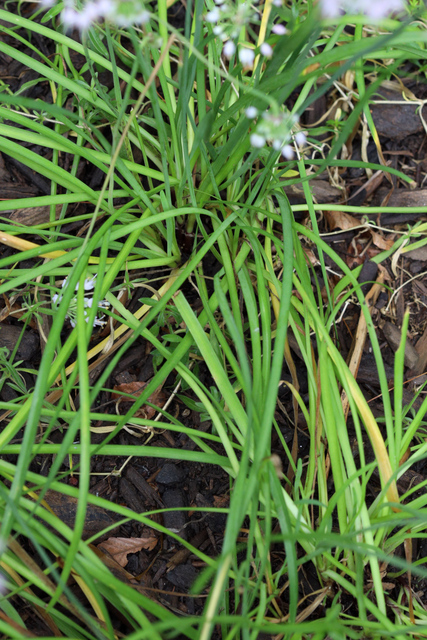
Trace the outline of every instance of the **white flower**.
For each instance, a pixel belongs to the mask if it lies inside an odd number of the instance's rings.
[[[102,16],[107,16],[115,12],[115,3],[111,0],[97,0],[96,2],[98,10],[99,15]]]
[[[281,24],[274,24],[271,30],[275,34],[281,36],[286,34],[287,32],[286,28]]]
[[[304,133],[300,131],[301,132],[296,133],[295,137],[295,141],[298,146],[304,146],[304,145],[306,142],[306,137]]]
[[[282,149],[283,143],[282,141],[278,139],[274,139],[272,143],[272,146],[274,150],[278,151]]]
[[[263,43],[262,43],[260,47],[260,51],[262,55],[268,58],[271,58],[273,54],[273,50],[271,46],[267,43],[265,42]]]
[[[258,148],[262,148],[264,145],[266,141],[264,137],[258,134],[254,133],[250,135],[250,142],[253,147]]]
[[[364,14],[368,17],[375,19],[380,19],[393,12],[398,12],[404,9],[406,2],[403,0],[320,0],[322,15],[329,18],[336,18],[344,13],[348,13],[353,15],[358,14]]]
[[[288,160],[292,160],[294,156],[294,152],[293,148],[290,145],[286,145],[282,147],[281,153],[284,158]]]
[[[96,274],[93,278],[89,278],[85,279],[84,286],[84,290],[86,291],[94,289],[96,284]]]
[[[245,47],[239,49],[239,59],[241,63],[245,66],[250,67],[252,66],[255,58],[255,55],[253,50]]]
[[[205,18],[208,23],[216,23],[220,18],[220,12],[219,8],[215,7],[215,8],[208,12]]]
[[[118,26],[126,28],[134,24],[144,24],[150,21],[150,13],[145,9],[132,13],[126,14],[122,11],[115,10],[107,16],[108,18]]]
[[[282,0],[273,0],[272,4],[277,7],[281,7],[282,5]]]
[[[86,278],[84,282],[84,290],[86,291],[94,289],[96,284],[96,275],[92,278]],[[75,291],[79,291],[79,281],[76,285]]]
[[[219,25],[216,25],[213,29],[214,36],[215,35],[221,37],[223,33],[223,27]]]
[[[63,23],[66,28],[74,28],[76,19],[77,13],[74,9],[70,7],[66,7],[61,13],[61,18]]]
[[[245,111],[245,114],[248,119],[252,119],[256,118],[258,114],[258,110],[253,106],[249,106]]]
[[[130,26],[133,24],[143,24],[149,21],[150,14],[139,0],[88,0],[83,6],[81,11],[76,10],[73,0],[71,0],[63,10],[61,14],[61,18],[64,24],[67,29],[75,28],[84,31],[88,29],[98,20],[109,19],[117,25],[124,27]]]
[[[150,15],[149,11],[145,10],[143,10],[135,17],[134,22],[136,24],[147,24],[150,20]]]
[[[75,28],[81,31],[89,29],[96,20],[101,17],[99,13],[98,7],[95,2],[88,2],[80,13],[70,6],[64,9],[61,14],[62,21],[67,29],[71,29]]]
[[[223,50],[223,55],[228,59],[230,59],[234,54],[236,50],[236,46],[232,40],[228,40],[224,45]]]

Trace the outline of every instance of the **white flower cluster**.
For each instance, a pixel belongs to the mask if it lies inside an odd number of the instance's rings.
[[[405,0],[320,0],[322,16],[329,18],[335,18],[346,13],[354,15],[361,13],[372,19],[380,19],[394,12],[399,12],[403,10],[405,6]]]
[[[76,29],[80,31],[87,31],[95,22],[107,20],[120,27],[128,27],[134,24],[143,24],[148,22],[150,18],[150,13],[146,8],[143,0],[87,0],[83,5],[81,9],[78,9],[74,0],[65,0],[64,7],[61,13],[61,19],[66,29]],[[52,0],[42,0],[45,7],[51,6],[53,4]]]
[[[294,135],[293,130],[299,119],[297,115],[293,115],[287,112],[276,114],[269,111],[261,113],[254,131],[250,137],[251,145],[256,148],[262,148],[266,143],[270,143],[274,150],[279,151],[285,159],[290,160],[294,157],[294,149],[291,142],[296,143],[300,147],[304,145],[306,141],[306,136],[302,131],[298,131]],[[248,118],[252,120],[258,117],[258,110],[252,106],[246,109],[245,113]]]
[[[242,2],[234,2],[230,0],[215,0],[216,6],[206,14],[205,18],[208,23],[214,24],[213,31],[215,35],[219,36],[223,40],[236,40],[239,36],[242,28],[251,22],[257,21],[258,16],[254,11],[252,3],[244,1]]]
[[[215,0],[216,6],[206,14],[205,18],[208,23],[215,25],[212,32],[224,42],[223,51],[224,56],[229,60],[235,53],[237,48],[235,42],[238,39],[242,29],[245,25],[258,21],[258,16],[254,9],[254,3],[246,2],[233,2],[230,0]],[[246,67],[252,67],[255,59],[255,51],[247,46],[241,46],[238,53],[239,61]],[[260,45],[260,51],[261,55],[270,58],[274,52],[272,48],[267,42]],[[275,5],[281,5],[282,0],[273,0]]]
[[[70,302],[67,313],[67,315],[73,328],[77,325],[77,296],[75,295]],[[93,303],[93,298],[84,296],[84,313],[85,321],[88,322],[90,313],[89,311]],[[84,283],[84,290],[87,291],[93,290],[95,286],[95,277],[86,279]],[[62,299],[62,294],[53,294],[52,299],[54,307],[58,307]],[[95,317],[93,324],[93,326],[103,326],[106,322],[101,318]],[[109,303],[105,301],[100,301],[98,304],[98,309],[105,309],[109,308]],[[68,284],[68,278],[65,278],[62,284],[63,290]],[[75,291],[77,292],[79,288],[79,284],[78,282]]]

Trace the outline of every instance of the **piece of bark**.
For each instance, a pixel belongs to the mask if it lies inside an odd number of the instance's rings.
[[[144,502],[136,490],[132,483],[129,482],[126,478],[122,477],[120,480],[120,492],[123,499],[126,505],[136,513],[144,513],[146,510]]]
[[[8,216],[9,220],[17,224],[28,226],[32,226],[46,223],[50,221],[50,206],[41,206],[39,207],[33,207],[14,210]],[[56,219],[58,219],[62,206],[57,204],[56,211]]]
[[[418,261],[427,262],[427,245],[422,246],[416,249],[410,250],[408,250],[401,253],[404,257],[414,261]],[[407,249],[407,247],[404,248]]]
[[[188,548],[183,548],[178,550],[170,559],[167,564],[166,567],[168,571],[186,562],[190,556],[192,552]],[[195,548],[199,548],[202,543],[208,538],[208,534],[206,529],[203,529],[198,533],[190,540],[190,544]]]
[[[11,352],[13,351],[23,332],[17,351],[16,356],[19,360],[31,361],[38,350],[39,344],[39,340],[36,333],[22,328],[14,325],[0,324],[0,348],[6,347]]]
[[[128,467],[126,474],[126,479],[129,481],[135,486],[145,499],[146,505],[150,506],[157,503],[160,507],[164,506],[162,501],[155,490],[151,486],[145,479],[137,470],[132,467]]]
[[[343,199],[344,192],[338,188],[331,185],[326,180],[312,179],[309,184],[314,201],[318,204],[334,203]],[[302,203],[306,201],[302,185],[298,184],[284,186],[284,193],[291,199],[293,204]]]
[[[425,207],[427,203],[427,189],[417,189],[413,190],[407,189],[395,189],[389,199],[386,206],[391,207],[400,207],[404,208],[411,207]],[[426,217],[419,213],[413,213],[409,211],[408,213],[398,214],[394,213],[388,215],[387,219],[393,222],[400,223],[401,219],[405,220],[409,219],[411,215],[415,216],[415,219],[425,218]],[[379,206],[390,191],[388,187],[381,187],[376,193],[372,203],[373,206]],[[381,214],[381,219],[383,220],[386,213]]]
[[[49,489],[44,496],[44,500],[59,519],[73,530],[74,526],[78,499]],[[115,515],[100,507],[88,503],[87,505],[85,521],[81,539],[85,540],[99,534],[99,533],[117,522]],[[97,537],[97,543],[108,538],[119,531],[119,527],[115,527],[114,529],[110,529],[107,533]]]
[[[408,379],[419,376],[426,371],[427,365],[427,327],[423,334],[419,339],[416,344],[415,349],[418,357],[416,363],[413,365],[408,373]]]
[[[386,322],[382,329],[386,339],[391,348],[395,351],[399,348],[401,340],[401,330],[395,325],[390,322]],[[414,346],[407,338],[405,343],[404,362],[405,366],[413,369],[418,361],[418,354]]]
[[[403,140],[408,136],[423,131],[423,127],[421,119],[418,113],[419,104],[409,101],[405,102],[401,92],[391,91],[382,87],[380,90],[381,95],[386,101],[371,105],[370,109],[378,135],[380,135],[395,140]]]

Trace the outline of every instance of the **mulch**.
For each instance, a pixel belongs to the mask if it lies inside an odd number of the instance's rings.
[[[409,308],[411,315],[405,357],[404,402],[410,403],[417,387],[426,380],[427,360],[427,246],[402,254],[396,264],[389,259],[376,266],[371,259],[393,244],[399,232],[427,219],[427,214],[387,213],[373,216],[377,229],[362,228],[363,219],[355,213],[325,212],[319,216],[319,227],[324,239],[350,267],[363,266],[359,282],[367,282],[364,291],[366,295],[380,274],[385,283],[374,304],[372,313],[391,390],[393,386],[394,353],[398,347],[404,312]],[[140,514],[156,509],[183,507],[187,510],[152,516],[155,520],[213,558],[220,552],[226,517],[223,512],[201,515],[199,508],[228,506],[231,487],[229,476],[221,469],[200,463],[171,460],[165,459],[94,456],[91,462],[91,493],[130,508]],[[385,86],[372,110],[385,162],[412,178],[411,185],[381,171],[372,176],[356,168],[339,169],[333,176],[326,172],[311,182],[313,197],[318,204],[351,204],[357,206],[425,206],[427,199],[427,158],[426,133],[416,106],[412,103],[403,104],[401,92],[395,86]],[[132,521],[110,532],[109,537],[120,539],[154,539],[152,546],[127,553],[124,567],[102,549],[103,538],[95,541],[123,580],[142,585],[153,598],[178,613],[193,615],[202,611],[206,594],[195,597],[188,592],[204,565],[171,536],[162,536],[148,526]],[[5,200],[50,194],[50,186],[44,178],[4,153],[0,157],[0,199]],[[111,375],[106,387],[137,388],[130,386],[148,382],[153,375],[153,355],[145,341],[138,339]],[[357,379],[375,415],[382,416],[381,392],[368,337],[362,350]],[[183,434],[155,430],[151,433],[120,432],[113,443],[139,446],[148,440],[152,446],[188,450],[196,446]],[[0,347],[12,352],[21,334],[19,315],[22,297],[0,300]],[[361,310],[356,300],[352,298],[336,325],[337,339],[344,358],[351,353]],[[23,334],[16,355],[22,369],[38,371],[43,345],[35,322]],[[14,93],[37,78],[37,73],[0,53],[0,78]],[[284,388],[280,389],[276,418],[286,441],[291,445],[294,431],[287,417],[293,412],[291,393]],[[84,537],[88,538],[115,522],[115,515],[89,505]],[[46,498],[52,509],[72,527],[76,506],[74,500],[50,492]],[[210,423],[201,423],[200,415],[175,398],[168,411],[193,428],[210,429]],[[34,224],[48,219],[48,209],[3,212],[2,219]],[[402,85],[408,95],[425,100],[427,87],[408,71]],[[78,175],[94,188],[101,188],[103,174],[82,160]],[[334,99],[332,94],[318,99],[303,125],[308,126],[323,116]],[[316,275],[326,297],[326,287],[333,287],[342,275],[332,259],[326,258],[330,281],[325,283],[316,267]],[[418,484],[427,479],[427,462],[421,461],[399,482]],[[23,95],[51,102],[49,83],[42,81],[24,90]],[[67,475],[63,482],[78,485],[78,457],[60,469]],[[300,586],[301,598],[319,588],[317,576],[304,574]],[[303,399],[307,391],[306,371],[291,340]],[[308,453],[309,440],[302,418],[299,427],[299,456],[303,459]],[[47,476],[51,460],[50,456],[37,456],[32,463],[32,470]],[[118,399],[103,391],[98,404],[106,411],[115,412]],[[362,140],[358,132],[348,146],[349,158],[360,160]],[[47,56],[54,55],[54,44],[34,34],[36,47]],[[292,204],[304,204],[304,197],[298,184],[285,189]],[[2,401],[12,401],[19,393],[10,381],[3,386],[0,395]],[[378,151],[371,139],[366,149],[369,160],[378,164]],[[161,391],[167,399],[174,389],[175,377],[171,375]],[[283,559],[283,550],[275,547],[272,551],[272,564],[279,566]],[[35,374],[24,372],[23,383],[29,390],[34,386]],[[414,559],[422,558],[427,550],[421,541],[414,549]],[[128,303],[130,310],[145,293],[138,288]],[[112,77],[102,72],[99,79],[109,90],[112,86]],[[71,213],[90,213],[89,206],[81,202]],[[274,435],[271,451],[283,454],[279,439]],[[80,226],[66,224],[61,228],[67,233],[79,233]],[[22,142],[37,153],[49,157],[50,151]],[[306,243],[307,254],[316,265],[316,250]],[[374,474],[369,490],[373,500],[378,489]],[[0,257],[11,255],[14,250],[0,244]],[[62,433],[59,429],[51,434],[51,442],[61,442]],[[201,365],[201,376],[208,387],[211,380],[209,374]],[[76,70],[83,65],[84,59],[72,53]],[[3,33],[0,39],[16,47],[16,40]],[[93,443],[100,443],[105,436],[101,433],[93,433]],[[64,169],[70,165],[71,159],[65,155],[60,159]],[[36,59],[38,53],[23,46],[21,50]],[[295,214],[298,221],[305,222],[306,212]],[[285,364],[282,379],[292,380]],[[218,267],[212,259],[210,266],[212,276]],[[427,593],[427,585],[420,581],[417,587]],[[24,5],[21,10],[33,12],[32,5]],[[126,623],[118,621],[121,631],[126,632]],[[95,342],[103,336],[94,332]],[[285,613],[287,602],[280,602]],[[72,399],[78,407],[78,395]]]

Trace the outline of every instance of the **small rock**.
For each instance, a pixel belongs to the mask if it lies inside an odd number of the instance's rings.
[[[187,514],[183,511],[166,511],[163,515],[164,526],[181,537],[186,540],[187,536],[186,529],[184,528],[187,520]],[[163,495],[163,501],[166,508],[176,509],[185,506],[183,493],[179,490],[166,490]]]
[[[419,104],[409,101],[403,103],[403,94],[381,88],[382,97],[386,99],[384,103],[372,104],[370,108],[372,115],[378,134],[396,140],[403,140],[408,136],[423,131],[423,125],[418,113]]]
[[[159,472],[156,477],[156,482],[162,484],[166,486],[175,486],[181,483],[185,479],[185,474],[182,468],[172,463],[166,463]]]
[[[386,339],[393,351],[397,351],[400,345],[401,339],[401,330],[395,325],[389,322],[386,322],[383,327],[383,332]],[[419,356],[415,348],[409,339],[407,338],[405,343],[404,362],[405,366],[412,368],[418,363]]]
[[[6,347],[11,352],[13,351],[22,333],[23,333],[16,355],[18,360],[27,360],[31,362],[39,347],[39,338],[35,332],[28,330],[23,330],[23,328],[14,325],[0,324],[0,348]]]
[[[198,572],[194,566],[187,564],[177,566],[167,574],[167,577],[170,582],[179,589],[187,591],[191,588],[198,575]]]

